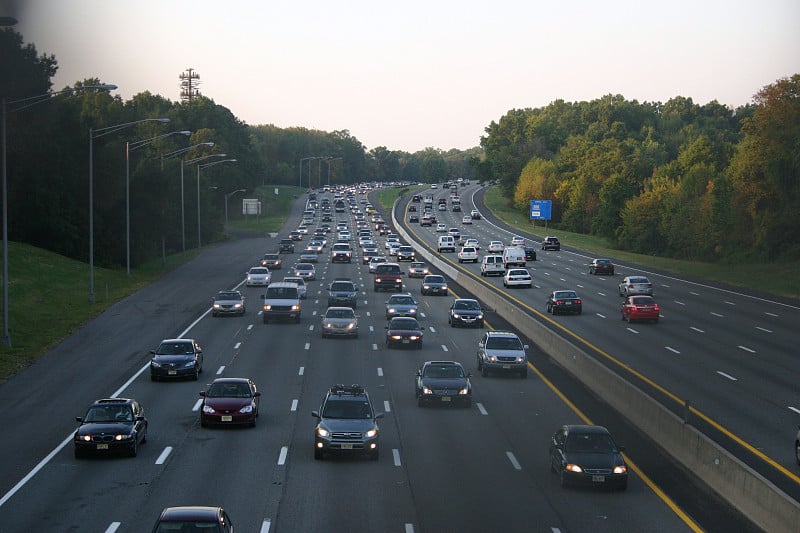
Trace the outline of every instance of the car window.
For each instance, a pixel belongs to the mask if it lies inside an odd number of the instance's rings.
[[[240,294],[236,292],[219,292],[218,295],[217,299],[222,300],[236,300],[241,298]]]
[[[500,350],[522,350],[523,348],[521,341],[517,338],[513,337],[489,337],[486,342],[486,348]]]
[[[441,366],[433,365],[428,365],[423,373],[424,378],[425,377],[445,379],[452,378],[460,378],[464,376],[462,367],[454,365],[445,365]]]
[[[408,296],[394,296],[389,299],[390,304],[399,305],[412,305],[414,302],[412,298]]]
[[[322,415],[324,418],[347,419],[363,419],[372,417],[371,409],[368,402],[362,402],[347,400],[339,400],[335,401],[327,401]]]
[[[391,320],[390,327],[392,329],[396,329],[415,330],[419,328],[418,322],[412,318],[394,318]]]
[[[616,449],[609,435],[596,433],[581,433],[577,434],[572,434],[568,435],[565,446],[565,451],[570,452],[601,453],[609,453],[615,451]]]

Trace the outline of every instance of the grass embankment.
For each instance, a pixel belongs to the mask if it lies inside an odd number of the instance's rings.
[[[29,365],[44,353],[82,325],[121,299],[149,284],[159,277],[194,257],[198,252],[193,250],[153,260],[132,270],[130,278],[126,275],[124,267],[113,269],[95,267],[95,303],[89,304],[89,271],[88,264],[22,243],[9,242],[9,333],[12,347],[0,345],[0,383]],[[274,194],[274,186],[260,188],[255,192],[262,202],[262,216],[252,216],[247,220],[239,213],[237,219],[228,218],[233,228],[275,233],[283,224],[296,196],[304,193],[299,187],[278,187],[279,195]]]
[[[299,187],[285,186],[264,186],[257,187],[255,193],[244,193],[243,198],[258,198],[261,202],[261,215],[242,215],[241,200],[235,201],[236,196],[230,200],[227,227],[231,229],[261,232],[277,232],[283,225],[291,208],[293,199],[305,195],[305,190]]]

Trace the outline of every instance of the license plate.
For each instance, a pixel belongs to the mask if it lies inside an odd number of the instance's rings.
[[[605,481],[605,476],[603,475],[592,475],[592,482],[597,482],[601,483]]]
[[[109,447],[110,446],[106,443],[100,443],[96,445],[96,449],[99,450],[107,450]]]
[[[177,373],[177,371],[175,370],[168,370],[168,375],[176,375]]]
[[[232,420],[232,416],[228,415],[222,415],[221,417],[221,421],[224,422],[231,422]]]
[[[451,401],[451,397],[447,396],[444,396],[440,399],[444,402],[449,402]]]
[[[346,450],[348,450],[353,449],[353,445],[349,443],[343,443],[345,444],[341,444],[341,449]]]
[[[505,369],[509,369],[512,367],[509,365],[503,365],[502,368]]]
[[[403,344],[407,344],[411,342],[410,341],[409,339],[403,339],[402,342]]]

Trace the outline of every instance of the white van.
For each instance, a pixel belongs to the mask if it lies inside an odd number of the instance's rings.
[[[503,261],[503,257],[500,255],[486,255],[481,259],[480,271],[482,276],[487,277],[485,276],[497,275],[502,276],[505,272],[505,267]]]
[[[438,237],[437,249],[439,253],[446,251],[455,252],[456,248],[454,236],[450,235],[444,235]]]
[[[525,251],[523,247],[511,246],[505,248],[503,254],[503,263],[505,268],[507,269],[511,267],[526,267],[526,262]]]

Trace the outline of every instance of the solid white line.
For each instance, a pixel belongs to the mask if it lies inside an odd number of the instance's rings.
[[[691,326],[689,329],[694,331],[698,333],[705,333],[704,330]]]
[[[120,522],[112,522],[105,531],[105,533],[113,533],[117,531],[121,524]]]
[[[308,342],[306,342],[304,346],[305,351],[310,349],[310,343]]]
[[[669,346],[665,346],[666,349],[676,354],[680,354],[680,351],[677,350]]]
[[[448,352],[449,351],[446,345],[441,345],[442,348],[444,352]]]
[[[751,353],[756,353],[756,351],[752,349],[745,346],[740,345],[737,347],[744,351]]]
[[[225,365],[221,365],[216,372],[216,375],[220,375],[224,372],[225,368]]]
[[[717,371],[718,374],[730,380],[734,381],[738,381],[737,378],[734,377],[728,374],[721,371]]]
[[[398,449],[394,449],[392,450],[393,460],[394,466],[401,466],[400,456],[399,451]]]
[[[384,403],[384,411],[388,413],[389,412],[391,412],[391,409],[390,404],[388,400],[385,400]]]
[[[242,343],[241,342],[237,342],[234,346],[234,350],[238,350]]]
[[[506,454],[512,465],[516,470],[521,470],[521,466],[517,460],[512,452],[508,451],[507,450]]]
[[[168,446],[164,448],[164,449],[157,459],[156,458],[155,464],[158,465],[164,464],[171,453],[174,447]]]
[[[262,523],[259,533],[268,533],[270,529],[271,525],[271,521],[269,519],[265,519]]]
[[[476,402],[476,406],[481,414],[484,415],[488,415],[488,412],[483,405],[483,404],[478,402],[477,404]]]
[[[301,376],[304,374],[304,368],[302,365],[299,369],[298,375]]]
[[[788,408],[789,409],[799,414],[800,414],[800,409],[791,406],[787,406]]]
[[[757,326],[756,327],[755,329],[768,333],[773,333],[773,331],[768,329]]]
[[[293,412],[297,410],[298,404],[299,403],[297,399],[293,399],[291,403],[290,410],[291,411]]]
[[[203,400],[203,398],[199,398],[195,403],[192,408],[193,413],[194,412],[197,412],[200,408],[202,404]]]
[[[281,466],[285,464],[288,453],[288,447],[284,445],[281,449],[280,454],[278,460],[278,466]]]
[[[378,377],[383,377],[383,371],[381,367],[378,367],[377,369],[377,373]]]

